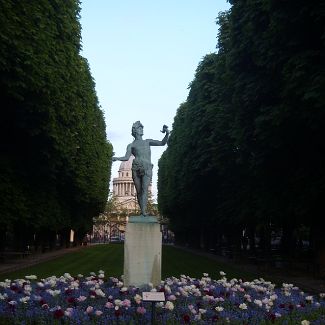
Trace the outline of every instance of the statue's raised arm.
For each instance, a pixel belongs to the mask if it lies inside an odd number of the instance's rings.
[[[168,140],[170,132],[169,133],[168,127],[167,125],[163,125],[163,129],[161,131],[162,133],[166,133],[165,134],[164,138],[160,141],[159,140],[155,140],[149,139],[149,144],[152,146],[162,146],[166,144]]]

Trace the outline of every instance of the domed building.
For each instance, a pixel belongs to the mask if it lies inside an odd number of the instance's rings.
[[[130,160],[121,162],[117,177],[113,179],[113,198],[115,198],[119,210],[123,210],[128,212],[128,214],[137,213],[139,209],[136,196],[136,190],[133,182],[132,175],[132,163],[134,159],[134,155],[131,155]],[[148,189],[151,194],[152,187],[150,183],[149,189]]]
[[[113,178],[113,185],[112,198],[113,206],[110,212],[102,214],[94,220],[93,230],[88,239],[92,242],[102,242],[123,241],[126,227],[129,216],[135,215],[139,215],[140,211],[136,195],[136,191],[132,177],[132,163],[135,156],[131,156],[129,160],[121,162],[118,172],[118,177]],[[165,242],[168,237],[168,233],[171,232],[162,224],[163,238]],[[151,183],[148,190],[149,192],[149,199],[152,192],[152,186]]]
[[[131,156],[129,160],[121,162],[118,172],[118,177],[113,178],[113,183],[112,200],[113,204],[111,212],[101,214],[95,219],[92,232],[89,236],[89,240],[92,242],[102,242],[123,241],[125,232],[126,224],[128,221],[129,216],[139,214],[140,209],[137,201],[136,192],[132,177],[132,163],[135,156]],[[151,184],[148,189],[151,193]]]
[[[135,189],[132,178],[132,162],[134,158],[132,155],[128,161],[123,161],[120,165],[120,167],[118,173],[118,177],[113,179],[113,196],[118,197],[134,196],[135,193]]]

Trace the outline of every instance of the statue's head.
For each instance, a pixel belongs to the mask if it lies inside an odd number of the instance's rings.
[[[133,123],[132,127],[132,131],[131,133],[134,138],[136,135],[136,133],[139,128],[143,128],[143,126],[140,121],[135,121],[137,122]]]

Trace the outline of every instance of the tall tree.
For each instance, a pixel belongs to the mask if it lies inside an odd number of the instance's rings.
[[[108,192],[108,182],[110,175],[110,159],[112,148],[106,139],[104,118],[100,109],[87,62],[80,54],[81,43],[78,0],[54,1],[41,0],[36,2],[4,0],[0,5],[0,21],[2,27],[0,33],[0,77],[2,116],[0,128],[1,144],[0,200],[2,215],[0,225],[3,234],[7,228],[17,234],[17,238],[23,238],[20,233],[30,233],[46,239],[48,233],[57,233],[71,227],[83,230],[85,224],[104,207]]]
[[[270,225],[275,225],[283,230],[284,247],[288,253],[294,245],[293,230],[299,228],[301,224],[310,227],[318,251],[325,243],[317,234],[324,210],[322,203],[325,183],[324,144],[324,91],[325,87],[324,48],[325,33],[323,24],[325,7],[321,1],[306,2],[302,1],[242,0],[232,0],[230,12],[219,15],[218,53],[206,56],[199,65],[187,99],[177,112],[169,145],[160,162],[159,179],[159,207],[170,219],[172,223],[191,225],[193,231],[202,228],[216,229],[215,234],[220,230],[229,237],[233,230],[250,229],[252,235],[258,224],[265,234],[270,232]]]

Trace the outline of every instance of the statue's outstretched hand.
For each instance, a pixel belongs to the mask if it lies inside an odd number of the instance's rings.
[[[167,125],[163,125],[163,129],[160,131],[163,133],[165,133],[169,134],[168,126]]]

